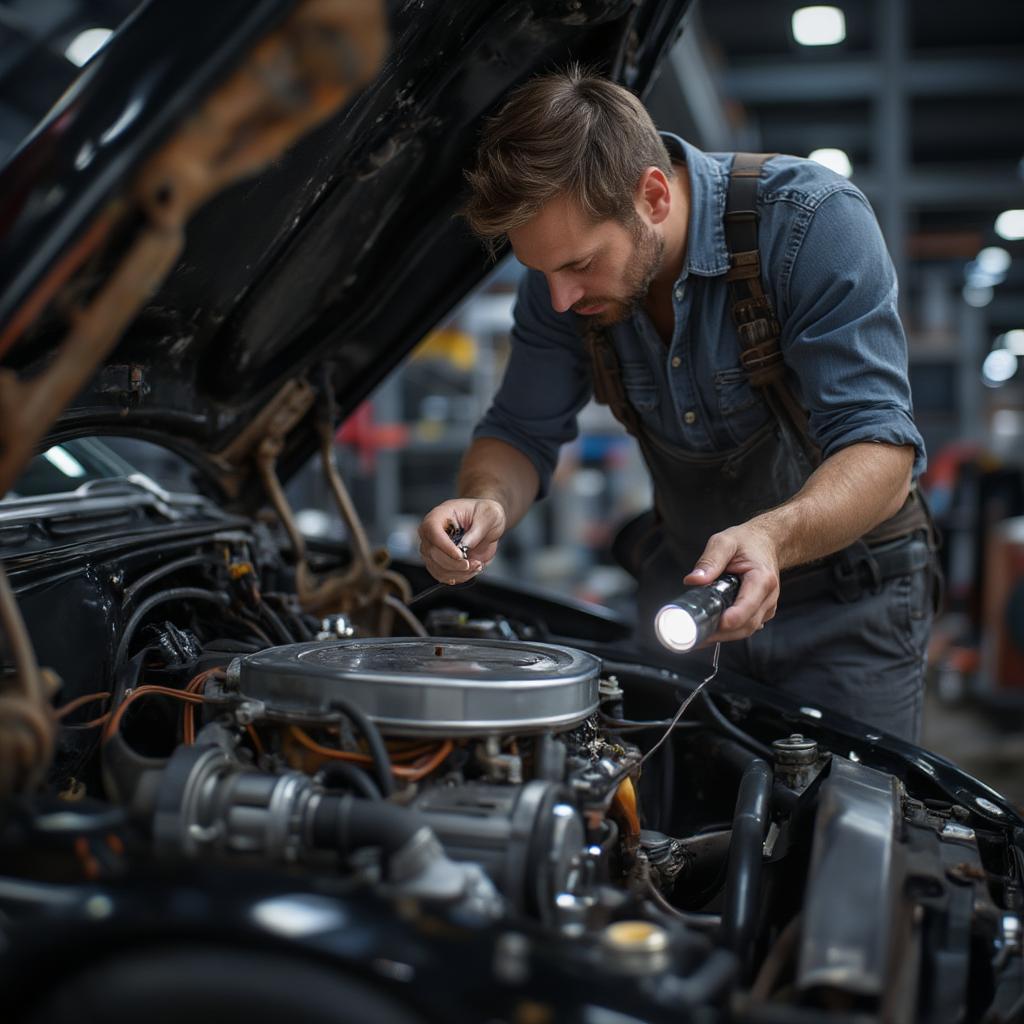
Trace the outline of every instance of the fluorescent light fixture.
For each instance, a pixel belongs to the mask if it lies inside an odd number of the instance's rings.
[[[79,67],[84,66],[107,42],[113,34],[112,30],[98,27],[85,30],[74,37],[65,49],[65,56],[70,62]]]
[[[43,453],[43,457],[67,477],[78,478],[86,476],[86,470],[77,459],[60,446],[54,446]]]
[[[1015,375],[1018,367],[1018,357],[1003,347],[992,350],[985,358],[982,369],[982,379],[985,384],[991,387],[996,387],[1002,385]]]
[[[990,285],[986,285],[967,283],[962,290],[962,297],[967,304],[975,308],[982,308],[990,304],[994,295],[994,290]]]
[[[852,165],[846,152],[837,148],[819,148],[809,154],[809,158],[845,177],[850,177],[853,171]]]
[[[1007,332],[997,340],[997,344],[1001,341],[1001,346],[1013,354],[1018,357],[1024,357],[1024,329],[1014,329]]]
[[[791,22],[793,36],[797,43],[806,46],[817,46],[834,45],[842,42],[846,38],[845,17],[841,8],[830,6],[811,6],[798,9],[793,13]]]
[[[978,260],[974,260],[965,265],[965,279],[968,285],[977,288],[993,287],[1005,280],[1006,272],[991,273],[986,271],[980,264]]]
[[[995,276],[1005,275],[1011,265],[1011,257],[1009,252],[1003,248],[992,245],[981,250],[976,257],[975,262],[980,270],[986,274]]]
[[[1002,238],[1011,241],[1024,240],[1024,209],[1012,209],[1002,212],[997,218],[995,224],[996,233]]]

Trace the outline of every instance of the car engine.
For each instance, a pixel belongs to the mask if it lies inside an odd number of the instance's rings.
[[[234,520],[181,544],[116,540],[74,573],[55,556],[28,558],[11,574],[34,642],[62,680],[56,757],[44,794],[10,803],[0,831],[0,928],[10,941],[0,964],[15,1006],[29,1020],[54,1021],[88,989],[97,1020],[128,1006],[120,958],[157,943],[161,958],[140,969],[150,997],[164,989],[152,966],[198,942],[217,960],[275,935],[329,957],[323,985],[362,977],[417,1019],[516,1019],[525,998],[556,1020],[593,1006],[647,1020],[714,1011],[709,1020],[971,1020],[1021,986],[1021,832],[1001,798],[929,755],[771,697],[724,677],[680,716],[698,667],[637,654],[608,621],[581,607],[564,610],[558,626],[577,625],[576,639],[552,633],[548,598],[483,582],[416,601],[409,584],[382,586],[376,600],[315,616],[303,608],[293,585],[298,572],[266,527]],[[67,963],[67,982],[41,1003],[24,965],[39,954]],[[257,981],[221,986],[251,1019],[271,1019]],[[168,983],[168,1016],[207,1011],[201,991]],[[346,571],[347,555],[310,551],[304,574],[323,581]],[[422,581],[422,569],[385,567],[382,578]],[[921,984],[942,963],[945,989]],[[436,992],[429,1013],[414,977]],[[106,970],[117,975],[96,992],[94,979]]]

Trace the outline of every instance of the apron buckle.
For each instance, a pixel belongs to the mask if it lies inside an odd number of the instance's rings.
[[[883,579],[880,567],[867,545],[861,541],[857,541],[839,553],[832,563],[831,570],[836,596],[845,603],[851,603],[859,599],[866,592],[877,594],[881,592]]]

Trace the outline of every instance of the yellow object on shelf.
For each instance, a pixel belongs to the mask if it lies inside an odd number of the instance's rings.
[[[466,332],[450,328],[446,328],[428,334],[412,353],[412,359],[438,359],[448,362],[461,371],[467,372],[473,368],[477,359],[478,352],[476,339]]]

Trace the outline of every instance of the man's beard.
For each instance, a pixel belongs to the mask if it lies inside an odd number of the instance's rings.
[[[604,304],[606,308],[589,318],[604,328],[625,321],[644,304],[650,287],[662,266],[665,246],[664,239],[637,216],[630,228],[633,240],[633,253],[626,270],[624,280],[626,299],[588,299],[577,304],[585,306]]]

